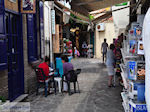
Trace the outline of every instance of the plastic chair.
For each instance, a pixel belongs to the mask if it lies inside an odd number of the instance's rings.
[[[47,97],[47,94],[48,84],[50,80],[50,77],[45,75],[43,69],[41,68],[35,68],[36,75],[37,81],[37,86],[36,95],[38,95],[38,91],[41,84],[44,85],[45,91],[45,97]],[[53,77],[52,79],[53,85],[55,89],[55,95],[56,93],[56,88],[55,83]]]
[[[62,92],[61,81],[62,83],[63,71],[63,66],[62,59],[60,58],[56,58],[56,64],[55,75],[54,79],[58,84],[59,92]],[[68,57],[69,61],[70,62],[71,62],[72,56]],[[56,76],[57,76],[57,77],[56,78]]]
[[[63,75],[62,80],[62,91],[63,89],[63,82],[66,82],[68,86],[68,94],[71,95],[70,83],[73,83],[74,85],[74,93],[76,93],[76,82],[78,85],[78,91],[80,94],[79,84],[77,78],[78,78],[78,74],[82,73],[81,72],[81,69],[76,69],[78,70],[71,70],[66,74]],[[66,79],[64,79],[64,75],[65,77]],[[67,78],[68,76],[71,78]],[[70,75],[71,76],[69,76],[69,75]]]
[[[63,64],[61,58],[56,58],[56,67],[55,76],[59,76],[62,77],[63,73]]]

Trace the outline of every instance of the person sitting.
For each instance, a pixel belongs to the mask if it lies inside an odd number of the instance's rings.
[[[38,67],[43,69],[43,71],[46,77],[46,79],[45,79],[48,85],[48,92],[51,93],[52,93],[50,90],[50,83],[49,85],[51,78],[49,74],[50,73],[49,66],[48,66],[50,62],[50,58],[49,57],[45,57],[45,62],[44,62],[40,64],[39,65]]]
[[[64,76],[64,80],[68,81],[70,79],[70,75],[68,73],[69,71],[74,69],[73,65],[71,64],[73,63],[69,63],[69,60],[67,56],[66,55],[62,55],[61,57],[63,65],[63,73],[65,77]],[[63,88],[64,86],[64,90],[62,91],[67,92],[67,88],[69,92],[69,87],[68,89],[69,84],[68,86],[66,82],[62,83],[64,84]]]
[[[64,75],[68,73],[69,71],[74,69],[73,64],[68,62],[70,61],[69,60],[67,56],[66,55],[62,55],[61,57],[63,65],[63,73]],[[68,78],[69,78],[69,77],[68,76]]]
[[[38,67],[43,69],[43,71],[46,77],[47,77],[46,80],[48,79],[49,75],[49,66],[48,66],[50,62],[50,59],[47,57],[45,57],[45,62],[44,62],[40,64],[39,65]]]

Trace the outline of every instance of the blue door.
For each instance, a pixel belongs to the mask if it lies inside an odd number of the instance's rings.
[[[20,22],[19,15],[17,15],[9,13],[5,13],[5,25],[6,33],[5,31],[7,38],[7,44],[8,60],[8,86],[9,96],[9,100],[12,101],[16,98],[22,94],[23,94],[24,90],[24,86],[23,71],[23,64],[21,60],[22,60],[21,55],[21,43],[20,29],[20,24],[19,20]]]

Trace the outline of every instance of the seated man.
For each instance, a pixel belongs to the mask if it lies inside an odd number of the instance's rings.
[[[65,55],[61,56],[61,57],[63,65],[63,73],[65,76],[68,72],[69,71],[74,69],[72,63],[69,63],[69,60],[67,56]]]
[[[61,57],[63,65],[63,73],[65,76],[65,80],[71,79],[70,78],[70,74],[69,76],[68,71],[73,70],[74,69],[72,63],[69,63],[69,60],[67,56],[65,55],[61,56]],[[68,89],[70,95],[70,87],[69,83],[68,86],[66,85],[68,84],[64,83],[64,90],[66,93],[68,87]]]
[[[46,77],[47,87],[48,85],[48,84],[51,78],[50,77],[49,72],[50,74],[49,67],[50,66],[48,66],[50,62],[50,59],[47,57],[45,57],[45,62],[44,62],[40,64],[39,65],[38,67],[43,69],[43,71]],[[48,91],[48,92],[52,92],[50,90],[50,86],[49,84]]]
[[[45,62],[44,62],[40,64],[39,65],[38,67],[43,69],[44,73],[46,76],[46,77],[49,77],[49,65],[48,67],[50,60],[48,57],[45,57]],[[47,80],[48,78],[45,79]]]

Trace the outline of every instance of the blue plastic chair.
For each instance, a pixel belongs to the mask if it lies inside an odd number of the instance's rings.
[[[56,70],[55,75],[58,75],[59,74],[61,78],[63,75],[63,66],[62,59],[57,57],[56,60]],[[68,57],[69,61],[70,62],[71,62],[72,56]],[[59,73],[58,74],[58,72],[59,72]]]
[[[61,58],[56,58],[56,70],[55,75],[60,75],[61,78],[63,74],[63,64]]]

